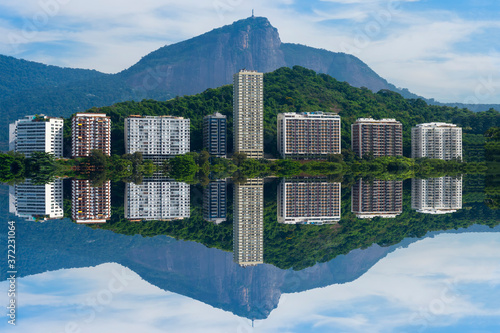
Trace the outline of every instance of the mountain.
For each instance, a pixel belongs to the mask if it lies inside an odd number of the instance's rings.
[[[281,67],[291,67],[297,65],[311,69],[319,73],[326,73],[340,81],[345,81],[356,87],[366,87],[374,92],[384,89],[395,91],[407,98],[419,98],[407,90],[397,88],[378,75],[359,59],[351,55],[313,48],[302,45],[282,43],[277,30],[265,17],[249,17],[182,42],[163,47],[143,57],[137,64],[117,74],[111,75],[94,71],[62,68],[35,63],[4,56],[0,57],[0,114],[2,118],[0,125],[0,149],[7,149],[7,124],[28,114],[45,113],[52,116],[69,116],[73,113],[95,107],[110,105],[120,101],[150,99],[165,100],[178,96],[193,94],[231,83],[233,74],[243,68],[269,72]],[[475,111],[491,108],[489,104],[487,108],[476,106]]]
[[[366,249],[352,251],[346,255],[341,255],[326,263],[319,263],[312,267],[299,271],[285,270],[266,264],[243,268],[233,262],[232,253],[206,247],[198,243],[187,241],[178,241],[166,236],[149,237],[120,235],[109,231],[89,228],[66,220],[38,223],[16,220],[17,265],[20,278],[26,276],[64,269],[96,266],[105,263],[114,262],[133,270],[144,280],[164,290],[174,292],[203,302],[210,305],[250,319],[264,319],[276,308],[283,293],[293,293],[356,280],[388,254],[401,247],[405,247],[419,240],[414,238],[405,240],[400,244],[388,247],[372,246]],[[446,233],[479,232],[500,232],[500,227],[474,226]],[[1,225],[0,240],[7,242],[7,231],[6,214],[0,219]],[[6,268],[1,266],[0,273],[6,277]],[[425,237],[432,237],[442,232],[434,232]]]
[[[45,90],[55,88],[70,83],[74,84],[81,81],[99,79],[110,75],[93,70],[63,68],[55,66],[50,66],[34,62],[18,59],[12,57],[0,55],[0,98],[4,100],[26,91],[37,90]]]
[[[340,81],[346,81],[357,87],[364,86],[376,92],[382,89],[395,89],[360,60],[353,56],[342,53],[335,53],[301,45],[281,43],[277,29],[264,17],[250,17],[177,44],[163,47],[141,59],[137,64],[119,74],[134,91],[150,91],[158,95],[171,93],[178,95],[199,93],[207,88],[213,88],[231,83],[233,74],[243,68],[265,72],[270,72],[282,67],[292,67],[296,65],[308,68],[320,73],[326,73]]]

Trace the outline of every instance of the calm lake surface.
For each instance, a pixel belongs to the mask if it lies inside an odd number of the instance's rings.
[[[141,185],[119,183],[105,184],[102,191],[90,190],[67,179],[46,191],[57,197],[60,188],[63,196],[55,199],[54,213],[73,217],[79,224],[67,218],[39,222],[9,213],[16,204],[20,215],[35,207],[33,192],[0,186],[1,241],[7,254],[8,221],[16,221],[17,306],[16,327],[9,325],[7,315],[0,322],[0,332],[422,332],[496,332],[500,330],[500,212],[484,205],[484,178],[479,176],[456,178],[399,181],[314,179],[252,179],[240,184],[224,181],[212,182],[206,187],[184,184],[164,179],[145,179]],[[0,286],[2,303],[8,305],[7,260],[0,268],[3,278]],[[100,223],[87,225],[88,218]]]

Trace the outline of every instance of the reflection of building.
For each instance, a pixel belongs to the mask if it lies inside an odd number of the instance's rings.
[[[263,263],[263,226],[264,222],[263,217],[263,179],[248,179],[245,184],[234,184],[233,219],[233,257],[235,262],[242,266],[249,266]]]
[[[440,123],[424,123],[412,128],[411,135],[412,154],[412,158],[421,158],[425,157],[445,160],[458,159],[462,159],[462,129],[454,124]]]
[[[452,213],[462,208],[462,178],[446,177],[441,177],[439,178],[417,179],[412,179],[412,209],[414,209],[421,213],[438,214]]]
[[[90,180],[72,179],[72,219],[78,223],[104,223],[111,218],[111,182],[107,181],[103,185],[96,187],[92,187]]]
[[[264,127],[263,124],[263,74],[255,71],[242,70],[233,76],[233,124],[234,152],[244,153],[250,158],[262,158],[264,149],[263,144]]]
[[[217,180],[215,181],[211,181],[204,190],[203,195],[203,217],[205,220],[219,224],[226,221],[227,203],[226,192],[227,194],[227,184],[226,180]]]
[[[332,183],[315,179],[295,179],[289,180],[283,179],[278,189],[278,222],[290,224],[329,224],[338,222],[340,220],[341,210],[340,206],[341,196],[341,183]]]
[[[403,151],[402,134],[402,124],[394,119],[387,119],[375,120],[371,118],[359,118],[355,123],[351,125],[351,138],[352,150],[360,157],[368,153],[372,153],[374,157],[385,156],[402,156]]]
[[[92,150],[98,150],[107,155],[111,155],[111,122],[110,117],[107,117],[106,114],[88,113],[77,113],[72,119],[72,157],[85,157],[90,155]]]
[[[282,157],[316,157],[325,156],[331,154],[341,154],[340,116],[332,113],[314,112],[307,112],[305,113],[279,113],[277,117],[278,149]]]
[[[59,179],[51,183],[43,185],[33,185],[30,180],[26,180],[24,183],[15,185],[9,187],[9,211],[19,217],[29,220],[43,221],[50,219],[56,219],[63,218],[63,181]]]
[[[144,178],[141,184],[127,183],[125,193],[125,218],[132,220],[169,220],[190,218],[190,187],[188,184],[171,180],[148,178]]]
[[[392,181],[374,180],[371,182],[364,182],[361,178],[352,186],[352,198],[351,202],[352,206],[352,212],[355,213],[358,218],[368,218],[377,217],[392,218],[402,213],[403,181]]]
[[[58,158],[62,157],[63,153],[63,119],[48,117],[44,115],[37,116],[27,116],[9,125],[9,150],[25,154],[28,158],[32,152],[44,152],[51,153]]]
[[[221,114],[217,112],[216,114],[210,115],[205,116],[203,120],[203,147],[206,148],[209,154],[218,157],[226,157],[227,149],[227,125],[226,116]]]
[[[190,150],[190,120],[181,117],[167,116],[132,116],[125,119],[124,127],[125,143],[126,153],[132,154],[136,152],[141,152],[145,158],[159,158],[188,153]]]

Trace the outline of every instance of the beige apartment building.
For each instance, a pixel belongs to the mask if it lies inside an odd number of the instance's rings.
[[[233,75],[233,151],[246,154],[248,158],[263,158],[264,150],[264,128],[263,119],[264,115],[263,96],[263,74],[255,71],[243,70]]]

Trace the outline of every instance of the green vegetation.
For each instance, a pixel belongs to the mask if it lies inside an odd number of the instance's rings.
[[[500,127],[492,127],[485,134],[487,141],[485,145],[485,153],[488,166],[488,172],[485,185],[485,203],[492,209],[500,209]]]
[[[232,131],[232,86],[225,86],[192,96],[180,97],[164,102],[145,100],[141,102],[125,102],[102,108],[93,108],[88,112],[105,112],[112,118],[112,157],[94,151],[90,157],[72,160],[56,160],[48,154],[35,154],[29,160],[18,154],[3,154],[0,160],[1,182],[15,183],[28,176],[40,184],[61,176],[72,176],[90,178],[95,186],[108,179],[113,180],[113,214],[110,223],[93,227],[131,235],[154,236],[164,234],[180,239],[191,240],[228,251],[232,249],[232,218],[230,213],[226,223],[216,226],[203,220],[200,203],[202,188],[210,179],[232,177],[234,183],[243,182],[248,178],[271,176],[283,177],[302,176],[326,176],[328,181],[343,182],[342,220],[339,224],[322,226],[284,225],[276,222],[276,182],[265,185],[264,215],[265,219],[265,261],[281,268],[301,269],[328,260],[357,248],[365,248],[375,243],[384,246],[398,243],[406,237],[421,237],[430,231],[456,229],[478,223],[493,226],[500,222],[494,211],[484,209],[483,200],[492,208],[500,207],[500,196],[497,170],[500,153],[498,128],[487,130],[492,126],[500,126],[500,114],[493,110],[476,113],[463,109],[427,105],[423,100],[405,99],[398,94],[385,90],[375,94],[366,89],[358,89],[327,76],[299,67],[281,69],[265,75],[265,110],[264,119],[265,151],[276,156],[276,113],[283,112],[327,111],[340,113],[342,120],[342,155],[330,155],[323,161],[265,160],[247,159],[244,154],[234,154],[232,159],[212,158],[204,151],[190,153],[172,158],[158,169],[149,161],[144,161],[141,154],[124,155],[124,119],[131,114],[181,116],[191,119],[191,149],[200,151],[202,146],[202,117],[217,111],[228,116],[228,130]],[[371,179],[406,179],[416,177],[438,177],[446,175],[459,175],[464,173],[486,176],[486,196],[480,190],[463,194],[469,207],[453,214],[438,216],[419,214],[410,209],[409,191],[405,190],[403,213],[394,219],[357,219],[349,210],[350,187],[358,178]],[[463,127],[466,162],[423,159],[415,160],[405,157],[357,158],[350,149],[350,126],[358,117],[395,118],[403,123],[404,153],[409,156],[411,127],[421,122],[440,121],[451,122]],[[179,181],[196,184],[191,192],[191,218],[180,221],[162,221],[130,222],[124,218],[123,197],[124,183],[116,180],[140,183],[143,176],[150,176],[155,172],[160,172]],[[66,148],[70,137],[69,122],[65,121],[64,133]],[[66,213],[69,202],[65,200]],[[231,212],[231,201],[227,206]]]
[[[108,156],[95,149],[90,156],[85,158],[69,159],[57,159],[51,154],[43,152],[33,152],[29,158],[25,158],[23,154],[9,152],[5,154],[0,154],[0,166],[1,176],[0,181],[7,184],[14,184],[22,182],[27,178],[31,180],[33,184],[46,184],[51,182],[58,178],[76,177],[81,178],[90,179],[95,186],[97,186],[108,180],[140,183],[143,176],[151,176],[157,169],[151,161],[144,161],[141,153]]]
[[[385,246],[397,244],[407,237],[422,237],[431,231],[451,230],[459,228],[466,228],[475,224],[483,224],[492,227],[500,223],[499,215],[494,211],[487,209],[482,203],[475,200],[464,201],[463,209],[453,214],[437,215],[421,214],[411,209],[411,203],[409,186],[405,186],[403,201],[403,213],[395,218],[389,219],[377,218],[371,219],[358,219],[350,210],[350,184],[343,183],[341,207],[342,219],[338,224],[321,226],[313,225],[287,225],[278,223],[276,201],[278,180],[264,184],[264,261],[283,269],[291,268],[299,270],[312,266],[318,262],[325,262],[359,248],[366,248],[374,244]],[[190,218],[178,221],[156,221],[130,222],[124,218],[123,207],[124,183],[113,184],[113,193],[118,196],[113,199],[113,215],[109,223],[93,227],[111,230],[115,232],[130,235],[140,234],[144,236],[152,236],[164,234],[180,239],[199,242],[209,247],[214,247],[227,251],[232,251],[232,215],[228,213],[228,220],[217,226],[202,219],[202,187],[198,185],[192,187],[191,196],[192,207]],[[465,184],[471,184],[471,189],[464,189],[464,198],[474,198],[481,195],[483,180],[474,175],[472,183],[465,178]],[[232,212],[232,189],[228,187],[228,212]]]
[[[22,154],[11,152],[6,153],[8,154],[0,154],[0,182],[2,182],[11,185],[23,181],[25,174],[25,170],[24,155]]]
[[[471,151],[471,161],[480,161],[481,155],[482,136],[491,126],[500,126],[500,112],[493,110],[475,113],[469,110],[452,107],[429,105],[421,99],[406,99],[394,92],[384,89],[375,94],[365,88],[355,88],[344,82],[340,82],[325,74],[319,74],[299,66],[291,68],[285,67],[264,75],[264,132],[265,152],[277,157],[276,118],[277,114],[283,112],[302,112],[315,111],[338,112],[342,119],[342,148],[350,148],[350,125],[359,117],[388,118],[395,118],[403,123],[403,132],[404,156],[410,156],[410,144],[411,128],[419,123],[439,121],[457,124],[463,128],[464,136],[464,148],[466,158]],[[171,115],[189,118],[191,122],[191,149],[199,152],[202,148],[202,119],[206,115],[218,112],[228,116],[228,147],[232,147],[232,85],[228,85],[215,89],[208,89],[202,93],[191,96],[178,97],[164,102],[149,100],[138,102],[123,102],[107,107],[90,109],[89,112],[104,112],[112,118],[112,153],[120,155],[124,154],[124,119],[131,115]]]

